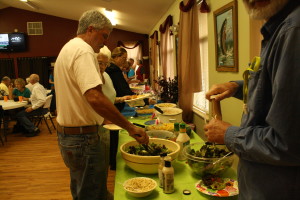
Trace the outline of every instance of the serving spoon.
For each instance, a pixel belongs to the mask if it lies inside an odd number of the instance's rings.
[[[159,113],[163,114],[163,110],[160,108],[156,106],[154,106],[154,109],[158,111]]]
[[[233,152],[229,152],[226,154],[225,155],[214,162],[211,164],[214,165],[218,163],[224,159],[225,158],[233,154]]]

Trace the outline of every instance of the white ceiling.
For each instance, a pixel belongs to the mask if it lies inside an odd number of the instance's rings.
[[[0,9],[8,7],[13,7],[17,8],[31,11],[55,16],[74,20],[78,20],[83,12],[90,9],[98,9],[104,12],[104,8],[111,9],[115,12],[117,23],[116,28],[133,32],[146,34],[150,34],[150,32],[154,27],[160,19],[167,11],[171,5],[176,1],[174,0],[33,0],[29,1],[39,9],[34,9],[30,7],[24,3],[18,0],[0,0]]]

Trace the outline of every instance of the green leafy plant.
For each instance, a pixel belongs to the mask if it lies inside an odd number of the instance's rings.
[[[176,103],[178,102],[178,78],[176,75],[173,80],[169,78],[167,79],[162,76],[160,77],[159,77],[157,81],[156,81],[160,87],[160,96],[161,100],[165,102]]]

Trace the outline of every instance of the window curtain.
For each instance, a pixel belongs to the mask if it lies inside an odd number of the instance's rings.
[[[158,54],[157,48],[158,38],[158,31],[156,31],[150,36],[151,40],[151,65],[152,69],[151,70],[152,72],[151,77],[152,75],[151,82],[152,90],[157,91],[158,87],[157,83],[155,83],[155,80],[158,80],[158,58],[157,54]]]
[[[0,61],[0,80],[5,76],[7,76],[11,78],[11,79],[16,77],[15,76],[14,62],[13,58],[1,58]]]
[[[43,85],[44,87],[49,89],[50,88],[49,81],[49,74],[50,74],[49,70],[51,65],[50,58],[46,57],[25,57],[21,58],[17,58],[18,73],[18,77],[23,78],[24,80],[32,74],[38,74],[40,78],[40,79],[39,83]]]
[[[161,60],[162,70],[162,74],[165,78],[169,78],[173,79],[174,77],[174,47],[173,36],[174,35],[170,34],[170,26],[174,25],[173,24],[173,20],[171,15],[169,15],[163,24],[161,24],[159,29],[161,34],[161,39],[160,43],[161,47]]]
[[[134,66],[135,64],[136,66],[137,60],[142,59],[142,43],[139,41],[130,41],[124,42],[118,41],[118,46],[120,46],[126,49],[127,51],[127,57],[128,59],[131,58],[135,60]]]
[[[195,0],[183,0],[180,4],[180,13],[179,42],[178,46],[179,50],[178,54],[179,60],[178,76],[179,92],[179,105],[182,110],[183,108],[183,120],[186,122],[192,122],[193,118],[193,101],[194,93],[202,91],[201,70],[200,58],[199,35],[198,12],[197,6]]]
[[[197,109],[204,113],[208,116],[209,110],[209,101],[205,99],[205,94],[208,90],[208,39],[208,31],[207,20],[208,14],[206,13],[199,13],[198,18],[200,26],[199,26],[200,54],[201,61],[202,83],[202,91],[197,93],[194,93],[194,109]],[[198,5],[199,10],[200,9],[200,5]]]

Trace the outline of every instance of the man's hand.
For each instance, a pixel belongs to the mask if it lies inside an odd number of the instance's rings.
[[[204,126],[204,128],[205,134],[209,142],[214,142],[220,144],[224,144],[224,140],[226,129],[232,125],[228,123],[217,119],[212,119],[209,123]]]
[[[32,107],[28,107],[28,109],[27,107],[25,111],[28,112],[28,113],[33,111]]]
[[[141,144],[148,144],[149,142],[149,138],[147,134],[144,129],[137,127],[133,125],[132,126],[131,128],[126,131],[128,131],[130,136],[134,138],[135,140]]]
[[[130,136],[137,140],[137,142],[144,144],[146,144],[149,142],[149,138],[144,129],[139,128],[135,126],[124,117],[117,109],[108,99],[104,94],[103,95],[102,89],[100,85],[96,87],[88,90],[84,95],[89,103],[95,111],[105,119],[110,121],[115,124],[127,130]]]
[[[236,92],[238,88],[238,84],[234,82],[229,82],[221,84],[216,84],[212,86],[210,90],[206,93],[206,99],[211,100],[210,98],[212,95],[216,95],[215,98],[216,101],[220,101],[226,98],[232,97]]]

